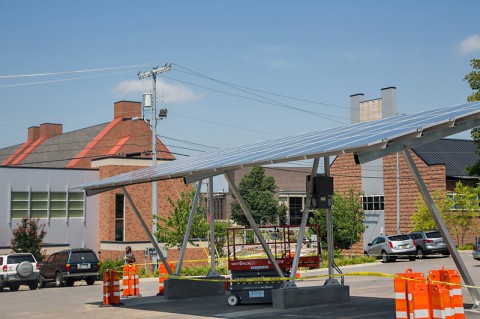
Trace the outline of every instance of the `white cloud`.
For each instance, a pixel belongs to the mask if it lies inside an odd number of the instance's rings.
[[[467,38],[460,43],[459,48],[460,53],[464,54],[468,54],[474,52],[480,52],[480,35],[471,35],[471,36]]]
[[[182,103],[194,100],[198,100],[204,96],[200,94],[197,94],[191,90],[179,84],[170,84],[158,78],[156,87],[157,93],[157,97],[161,98],[166,103]],[[136,100],[140,100],[143,93],[150,91],[152,91],[152,82],[150,78],[145,80],[133,80],[123,81],[116,85],[113,90],[115,94],[123,98],[135,95],[137,96]]]

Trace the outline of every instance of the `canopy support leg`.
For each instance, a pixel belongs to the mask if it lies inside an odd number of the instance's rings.
[[[190,212],[188,221],[187,226],[181,248],[180,255],[178,263],[176,270],[176,275],[180,275],[181,269],[183,262],[188,242],[188,240],[190,237],[191,228],[192,226],[199,196],[200,196],[201,191],[201,187],[203,180],[199,180],[197,185],[195,194]]]
[[[328,255],[328,272],[329,278],[325,281],[324,285],[341,285],[335,277],[334,279],[334,245],[333,222],[333,214],[331,208],[327,208],[326,211],[327,243]],[[329,157],[324,157],[324,166],[325,176],[330,176],[330,166]]]
[[[471,288],[475,286],[474,282],[460,256],[450,236],[447,228],[443,221],[427,188],[410,153],[408,148],[402,151],[403,156],[419,190],[432,216],[436,225],[444,240],[450,253],[465,284],[470,286],[468,289],[472,298],[474,301],[474,308],[478,309],[480,305],[480,296],[479,291],[475,288]]]
[[[209,205],[210,223],[210,231],[209,229],[210,237],[210,250],[211,268],[207,275],[207,277],[217,277],[221,275],[215,270],[216,261],[215,252],[215,246],[214,223],[214,213],[213,190],[213,177],[209,177],[208,186],[208,201]]]
[[[124,186],[122,186],[121,189],[130,205],[134,211],[141,225],[160,258],[166,269],[169,275],[172,275],[173,273],[172,269],[169,266],[166,260],[166,259],[160,249],[156,240],[151,233],[141,215],[136,206],[132,200],[129,194]]]
[[[291,278],[291,282],[285,282],[283,286],[285,288],[290,288],[293,283],[293,287],[296,287],[293,281],[298,268],[299,259],[300,259],[302,245],[306,226],[311,205],[312,194],[313,192],[314,178],[317,174],[319,163],[319,158],[315,158],[313,164],[311,175],[310,179],[307,185],[307,190],[305,208],[302,214],[302,218],[299,232],[297,242],[290,278]]]
[[[285,277],[281,269],[277,263],[275,258],[262,235],[249,209],[243,199],[231,176],[226,172],[224,175],[228,183],[243,211],[252,229],[259,240],[271,263],[276,271],[280,277]]]

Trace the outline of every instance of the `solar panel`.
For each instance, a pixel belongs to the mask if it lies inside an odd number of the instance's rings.
[[[403,115],[320,131],[255,143],[254,144],[222,149],[165,163],[93,182],[80,185],[74,188],[82,188],[86,190],[87,195],[91,195],[127,185],[173,178],[184,178],[186,182],[190,182],[246,167],[287,162],[350,153],[355,154],[364,161],[381,157],[397,151],[402,147],[406,146],[417,145],[448,136],[480,125],[480,102],[475,102],[407,115]]]

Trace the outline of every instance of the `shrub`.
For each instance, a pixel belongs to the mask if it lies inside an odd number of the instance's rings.
[[[28,252],[32,254],[38,262],[42,262],[45,257],[45,252],[42,252],[40,245],[42,243],[46,233],[44,224],[39,224],[39,219],[34,219],[22,218],[21,222],[18,224],[18,228],[13,230],[13,236],[11,240],[11,248],[16,252]]]
[[[114,259],[116,260],[107,259],[107,260],[100,262],[99,279],[99,280],[103,280],[103,273],[107,270],[112,269],[117,271],[121,271],[124,264],[124,263],[123,259]]]

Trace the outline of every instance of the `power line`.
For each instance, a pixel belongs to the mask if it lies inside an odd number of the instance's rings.
[[[260,97],[265,100],[257,99],[236,94],[204,86],[181,80],[167,76],[163,75],[160,77],[167,79],[175,81],[200,88],[209,90],[228,95],[234,96],[239,98],[251,100],[280,107],[294,110],[298,111],[329,120],[344,125],[348,123],[340,121],[331,118],[337,118],[349,120],[349,118],[321,113],[307,110],[296,107],[267,98],[261,96],[244,90],[240,90],[250,94]]]
[[[277,93],[270,92],[263,90],[256,89],[249,87],[241,85],[235,84],[220,80],[215,79],[188,68],[175,63],[171,63],[179,67],[189,71],[190,72],[183,71],[178,69],[174,69],[177,71],[197,76],[221,83],[229,86],[241,88],[253,91],[271,95],[300,101],[315,104],[334,107],[338,108],[347,109],[351,109],[350,107],[335,105],[333,104],[316,101],[295,97],[285,95]]]
[[[86,76],[82,77],[70,78],[54,80],[42,81],[23,83],[10,84],[4,85],[0,85],[0,88],[24,86],[52,83],[60,82],[64,82],[77,80],[93,78],[102,77],[120,74],[126,73],[130,73],[136,70],[131,70],[102,74],[98,75]]]
[[[245,128],[234,125],[217,122],[209,120],[201,119],[194,117],[183,115],[178,114],[174,113],[169,113],[175,116],[203,122],[207,123],[214,124],[231,128],[234,128],[242,130],[254,132],[271,135],[280,136],[285,136],[283,135],[264,131],[260,130]]]
[[[156,63],[145,63],[143,64],[139,64],[124,66],[120,66],[104,68],[88,69],[78,70],[74,70],[58,72],[50,72],[44,73],[28,74],[6,75],[0,75],[0,79],[20,78],[29,77],[52,76],[68,74],[82,73],[95,72],[113,70],[130,68],[144,66],[154,64],[158,64]]]

